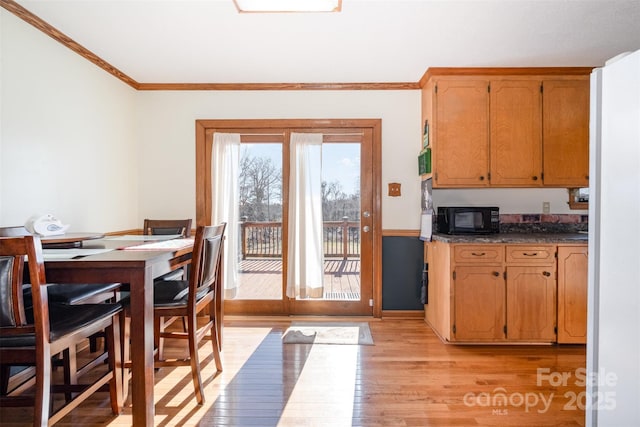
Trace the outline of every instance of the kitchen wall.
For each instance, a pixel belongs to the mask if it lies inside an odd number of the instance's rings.
[[[499,206],[501,214],[516,214],[520,213],[543,214],[543,202],[550,202],[550,214],[581,214],[585,215],[589,212],[585,210],[570,210],[568,205],[569,197],[568,190],[564,188],[554,189],[507,188],[503,189],[461,189],[433,190],[434,207],[441,206],[478,206],[482,205],[489,206]]]
[[[236,91],[156,92],[139,92],[139,139],[141,154],[140,172],[141,198],[141,214],[151,216],[174,216],[195,215],[194,179],[195,175],[195,119],[203,119],[352,118],[382,118],[382,186],[385,192],[382,199],[384,229],[418,229],[420,208],[420,182],[417,172],[417,151],[413,148],[420,135],[419,91]],[[402,197],[387,197],[386,192],[388,182],[402,183]],[[170,198],[158,197],[158,188],[162,188]]]
[[[0,226],[21,224],[34,213],[50,212],[72,226],[70,230],[116,231],[139,228],[145,217],[195,217],[195,119],[310,118],[382,118],[382,225],[387,230],[418,230],[420,210],[420,180],[417,173],[417,154],[421,145],[420,91],[136,91],[3,9],[0,9],[1,28],[0,121]],[[497,204],[504,213],[541,213],[543,201],[551,201],[551,213],[568,213],[565,189],[520,189],[488,190],[434,190],[434,204]],[[387,191],[388,182],[402,183],[402,197],[388,197]]]

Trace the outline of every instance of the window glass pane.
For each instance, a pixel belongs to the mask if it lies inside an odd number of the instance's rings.
[[[241,148],[240,173],[239,182],[240,254],[238,277],[238,291],[235,299],[282,299],[282,214],[283,210],[282,199],[282,143],[242,143]]]
[[[322,151],[322,185],[323,219],[324,223],[323,232],[325,265],[324,278],[324,300],[344,300],[357,301],[361,300],[360,276],[360,143],[324,143]]]

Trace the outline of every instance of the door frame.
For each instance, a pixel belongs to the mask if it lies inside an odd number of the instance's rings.
[[[256,129],[293,128],[301,130],[307,129],[330,128],[343,129],[347,131],[352,128],[370,129],[372,136],[372,211],[371,229],[373,242],[372,247],[372,281],[373,305],[372,309],[373,317],[382,318],[382,238],[381,201],[382,197],[381,178],[381,119],[248,119],[220,120],[195,120],[196,146],[195,154],[196,172],[196,225],[211,225],[212,203],[211,159],[212,153],[213,132],[228,132],[233,129],[236,133],[239,129]]]

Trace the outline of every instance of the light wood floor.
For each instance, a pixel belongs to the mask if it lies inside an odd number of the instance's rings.
[[[421,319],[399,319],[369,320],[375,346],[282,344],[281,339],[291,320],[261,318],[250,320],[228,318],[225,323],[223,360],[224,372],[213,378],[214,366],[208,341],[201,349],[206,387],[206,404],[200,408],[195,404],[189,368],[163,368],[156,372],[156,426],[372,426],[541,426],[584,425],[584,411],[578,407],[584,402],[583,388],[575,377],[576,369],[585,367],[585,346],[456,346],[443,344]],[[119,417],[111,416],[106,393],[82,405],[57,425],[64,426],[130,426],[130,407]],[[4,426],[28,426],[31,410],[0,408],[0,423]],[[570,376],[564,384],[551,386],[549,379]],[[175,352],[181,349],[174,346],[168,348]]]

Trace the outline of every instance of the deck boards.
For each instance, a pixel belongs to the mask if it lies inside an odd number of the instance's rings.
[[[282,259],[266,258],[253,258],[240,261],[239,270],[239,284],[236,299],[282,299]],[[346,260],[339,258],[327,258],[324,264],[324,284],[325,288],[324,299],[329,300],[359,300],[361,295],[360,286],[360,258],[350,258]]]

